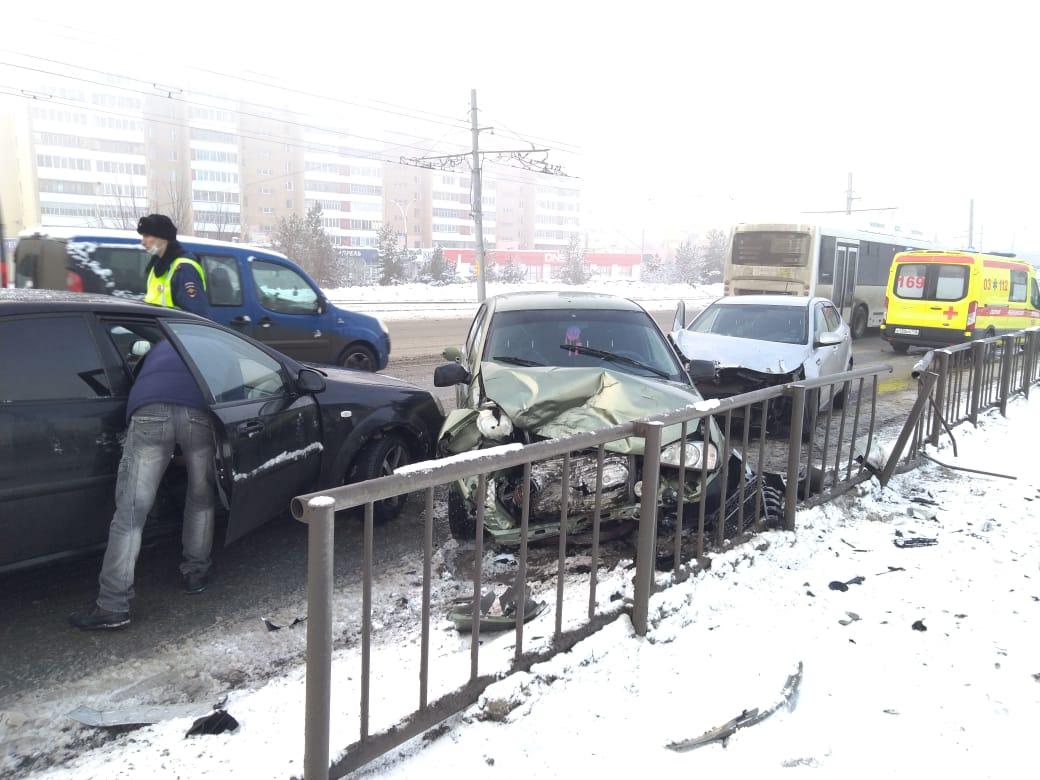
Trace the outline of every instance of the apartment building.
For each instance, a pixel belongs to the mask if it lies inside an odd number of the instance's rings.
[[[378,130],[357,133],[329,118],[293,110],[256,106],[237,98],[181,100],[162,95],[142,95],[112,87],[55,88],[41,84],[41,99],[0,98],[0,143],[13,152],[0,168],[0,186],[6,235],[37,225],[134,228],[140,215],[153,211],[168,213],[183,233],[266,245],[272,243],[280,220],[320,204],[324,228],[337,247],[372,250],[382,223],[387,221],[411,248],[473,249],[476,244],[471,203],[472,178],[467,167],[456,171],[429,170],[385,162],[389,149],[373,140]],[[558,251],[566,246],[580,225],[580,190],[565,180],[497,165],[486,166],[483,185],[484,236],[487,249]]]

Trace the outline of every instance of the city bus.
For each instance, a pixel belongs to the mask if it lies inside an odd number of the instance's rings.
[[[736,225],[731,232],[724,277],[726,295],[781,294],[824,297],[832,300],[850,326],[853,338],[861,338],[869,327],[879,327],[884,318],[886,286],[895,253],[917,249],[933,249],[933,244],[917,232],[900,233],[897,229],[888,230],[877,224],[861,229],[826,226],[818,224],[761,223]]]

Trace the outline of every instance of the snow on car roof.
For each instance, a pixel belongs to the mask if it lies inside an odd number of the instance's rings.
[[[135,231],[100,228],[48,226],[24,229],[19,234],[20,238],[39,236],[65,240],[76,239],[115,239],[140,241],[140,236]],[[290,258],[274,249],[244,243],[224,241],[181,234],[177,239],[182,242],[217,247],[231,247],[262,252],[285,259]]]

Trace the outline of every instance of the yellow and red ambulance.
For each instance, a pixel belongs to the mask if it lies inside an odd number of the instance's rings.
[[[897,352],[904,353],[912,346],[939,347],[1014,331],[1040,324],[1040,291],[1037,280],[1037,270],[1028,262],[1009,256],[960,251],[911,251],[896,254],[891,267],[885,301],[886,312],[881,328],[882,337],[890,343]]]

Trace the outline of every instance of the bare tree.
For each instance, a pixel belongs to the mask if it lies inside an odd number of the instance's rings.
[[[191,232],[190,227],[192,223],[192,204],[190,194],[180,188],[172,177],[166,184],[162,191],[156,190],[150,208],[153,213],[161,213],[169,216],[178,229],[186,233]]]

